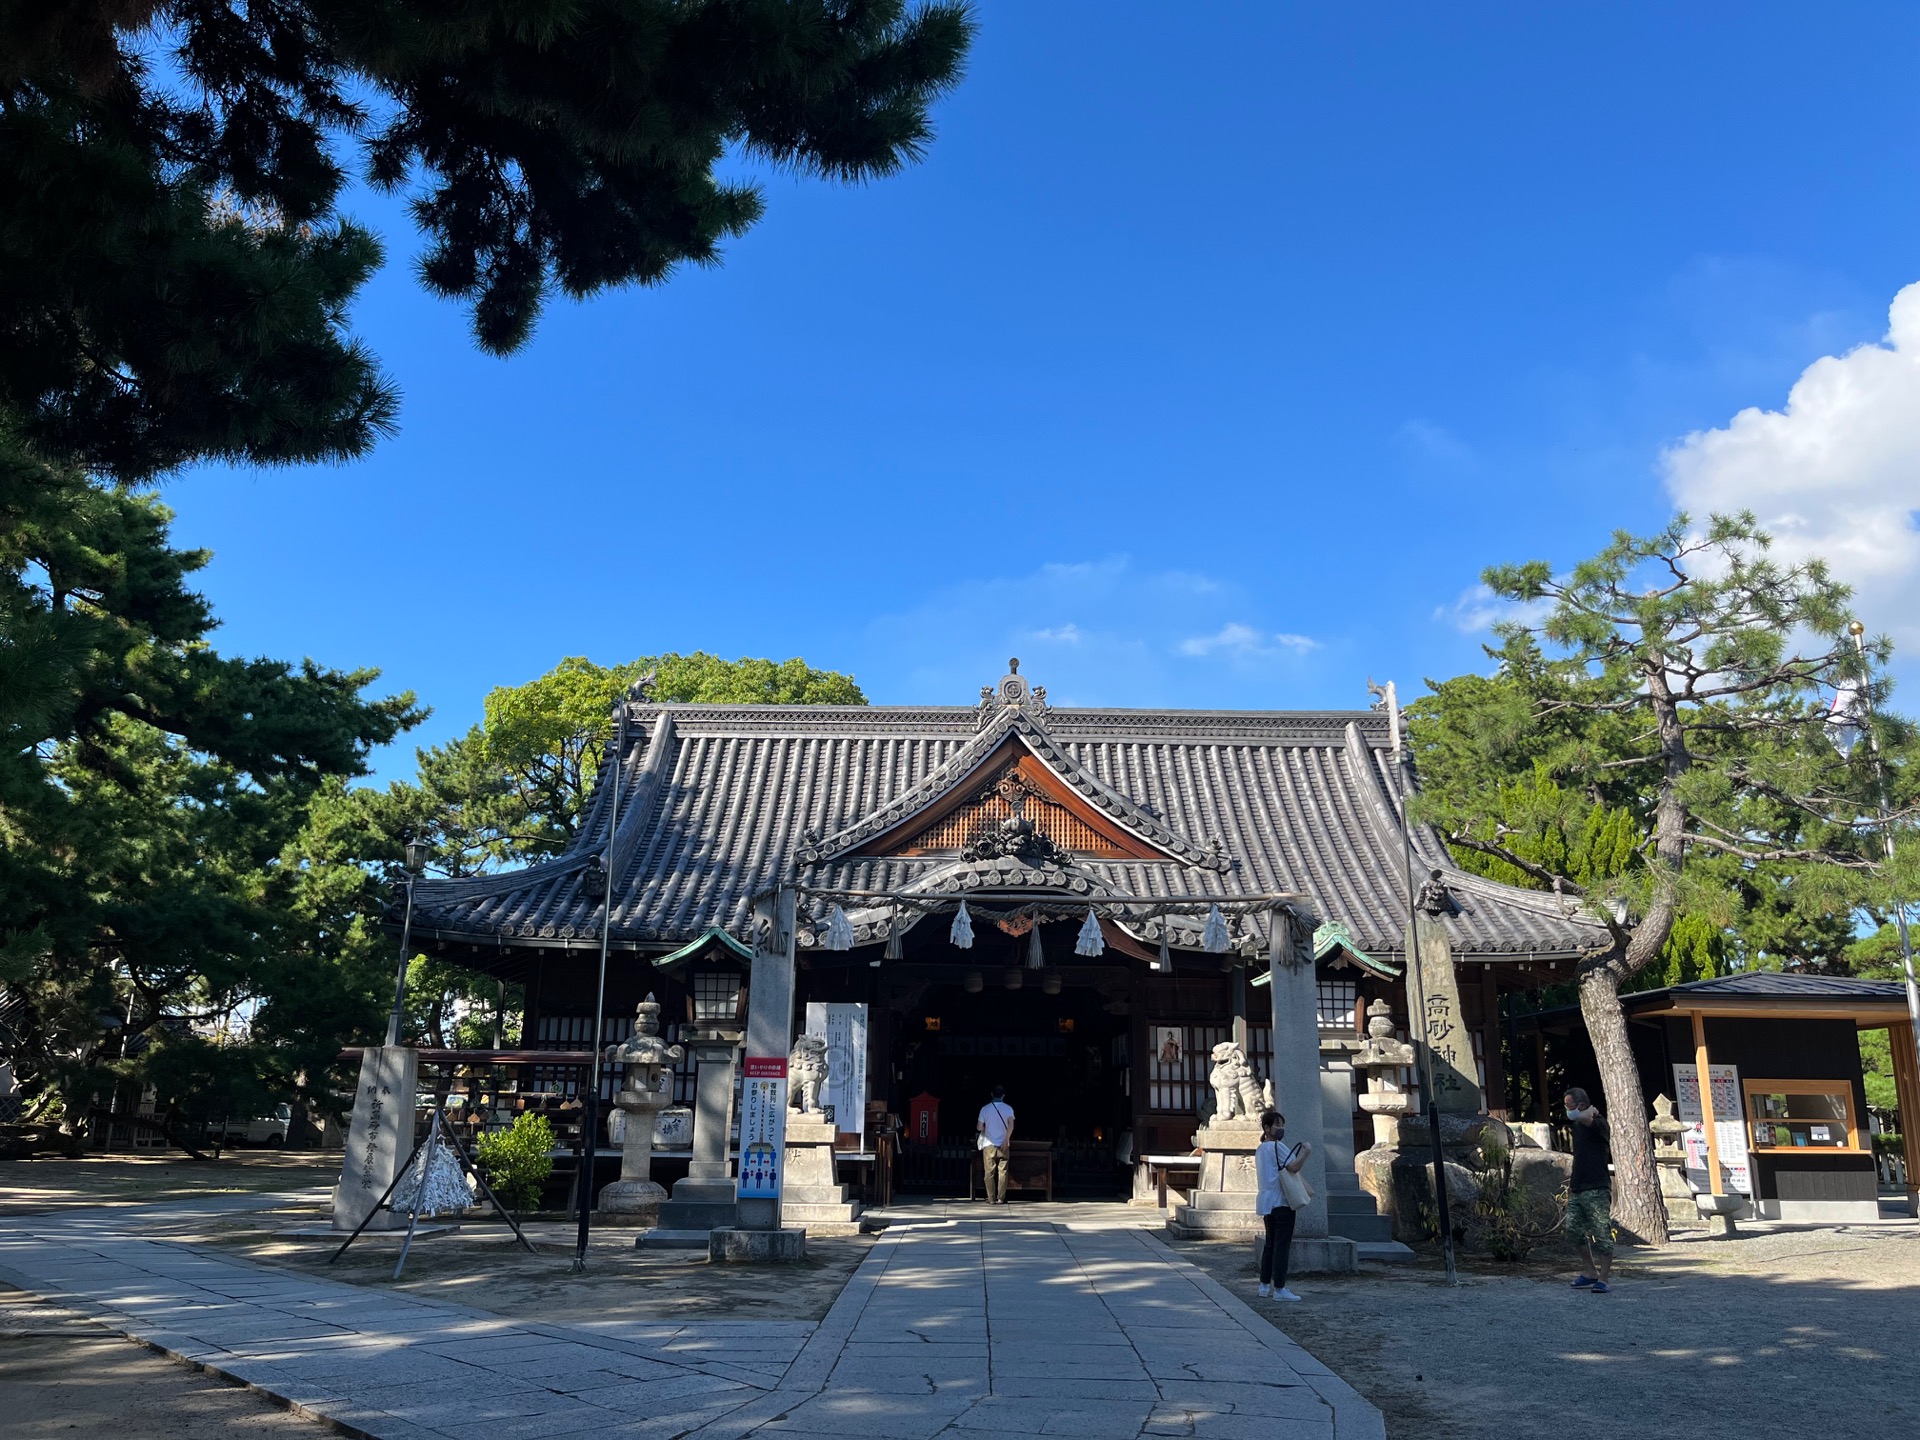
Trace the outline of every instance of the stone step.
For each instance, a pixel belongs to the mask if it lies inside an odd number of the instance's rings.
[[[636,1249],[693,1249],[706,1251],[709,1245],[710,1229],[670,1229],[655,1227],[642,1231],[634,1241]]]
[[[1355,1243],[1358,1260],[1380,1263],[1409,1263],[1417,1258],[1414,1251],[1403,1243],[1389,1239],[1384,1241],[1372,1240],[1362,1240]]]
[[[1328,1221],[1329,1232],[1360,1242],[1392,1242],[1392,1218],[1375,1214],[1330,1214]]]
[[[659,1227],[663,1229],[705,1232],[718,1227],[735,1225],[739,1216],[737,1203],[714,1203],[668,1200],[660,1206]]]
[[[851,1202],[851,1185],[788,1185],[783,1187],[782,1199],[785,1204],[842,1205]]]
[[[1221,1192],[1196,1190],[1190,1194],[1186,1202],[1193,1209],[1207,1211],[1226,1211],[1252,1213],[1257,1193],[1251,1190]]]
[[[840,1205],[795,1205],[782,1202],[781,1219],[783,1227],[798,1228],[810,1228],[817,1225],[842,1225],[858,1228],[859,1206],[855,1203]]]
[[[1341,1214],[1372,1215],[1380,1213],[1377,1199],[1371,1193],[1363,1192],[1358,1195],[1326,1195],[1326,1199],[1330,1213]]]

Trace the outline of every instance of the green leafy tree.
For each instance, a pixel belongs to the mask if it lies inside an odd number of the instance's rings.
[[[707,704],[866,704],[866,698],[850,675],[812,668],[799,658],[723,660],[703,651],[685,655],[666,653],[608,667],[572,656],[532,682],[491,690],[485,698],[482,722],[454,742],[420,750],[417,782],[390,786],[383,796],[365,802],[396,837],[406,828],[435,841],[437,868],[453,875],[549,857],[569,844],[576,834],[601,763],[615,701],[636,682],[651,675],[646,691],[655,701]]]
[[[1785,914],[1843,924],[1878,869],[1872,781],[1861,756],[1848,762],[1828,742],[1825,720],[1836,686],[1863,686],[1884,701],[1886,686],[1855,653],[1846,633],[1848,591],[1817,561],[1782,567],[1768,557],[1768,538],[1745,516],[1715,518],[1699,533],[1683,515],[1654,536],[1617,535],[1601,553],[1559,576],[1544,561],[1489,570],[1483,579],[1496,595],[1530,609],[1498,628],[1497,674],[1461,688],[1415,710],[1414,736],[1425,786],[1424,813],[1442,826],[1457,853],[1508,867],[1506,874],[1584,901],[1609,924],[1613,940],[1578,963],[1579,999],[1613,1116],[1621,1220],[1639,1234],[1663,1242],[1667,1231],[1642,1118],[1647,1114],[1618,995],[1652,970],[1663,978],[1716,963],[1714,932],[1723,932],[1755,897]],[[1903,806],[1914,792],[1907,727],[1877,711]],[[1898,865],[1911,873],[1916,856],[1907,844]],[[1869,658],[1884,663],[1888,646],[1878,641]]]

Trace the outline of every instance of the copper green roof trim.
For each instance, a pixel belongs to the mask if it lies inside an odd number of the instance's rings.
[[[694,957],[712,941],[717,939],[743,959],[751,961],[753,953],[751,947],[744,944],[723,929],[716,927],[709,929],[697,939],[665,956],[654,959],[651,963],[655,969],[668,968]]]
[[[1402,973],[1402,967],[1386,961],[1373,958],[1359,949],[1346,925],[1338,921],[1328,921],[1317,927],[1314,937],[1314,958],[1317,963],[1336,950],[1344,950],[1364,967],[1385,978],[1396,978]],[[1270,972],[1260,969],[1251,978],[1251,985],[1262,986],[1270,983]]]

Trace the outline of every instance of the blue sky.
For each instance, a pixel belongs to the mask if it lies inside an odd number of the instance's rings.
[[[206,578],[227,650],[377,667],[436,713],[380,770],[408,774],[412,745],[471,725],[489,686],[527,680],[570,653],[610,662],[667,649],[777,655],[853,672],[876,702],[966,703],[1016,655],[1058,703],[1286,708],[1365,705],[1368,675],[1409,691],[1478,663],[1476,574],[1495,561],[1579,558],[1617,526],[1652,527],[1684,496],[1743,494],[1753,447],[1706,476],[1676,470],[1669,449],[1751,407],[1779,411],[1808,366],[1887,336],[1889,304],[1920,272],[1920,9],[1911,5],[1145,5],[987,0],[969,78],[938,110],[940,137],[922,166],[864,188],[768,175],[768,217],[715,269],[549,311],[531,347],[505,362],[478,354],[459,310],[425,296],[408,270],[417,243],[396,206],[366,197],[354,208],[387,232],[390,264],[357,305],[354,322],[403,388],[402,434],[354,466],[286,472],[199,470],[169,484],[180,539],[217,552]],[[1863,552],[1866,599],[1891,612],[1904,602],[1910,554]],[[1875,491],[1902,545],[1920,502],[1919,465]],[[1821,479],[1782,461],[1770,491],[1790,527]],[[1806,542],[1841,546],[1863,512],[1851,502]]]

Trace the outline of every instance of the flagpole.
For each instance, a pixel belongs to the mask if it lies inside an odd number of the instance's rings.
[[[597,1157],[598,1093],[602,1077],[602,1034],[612,906],[614,893],[615,841],[619,820],[622,768],[626,731],[627,708],[624,696],[618,703],[618,717],[613,744],[609,821],[602,863],[604,872],[603,918],[594,1022],[591,1034],[592,1059],[583,1114],[582,1172],[578,1188],[579,1208],[576,1253],[571,1269],[572,1273],[583,1273],[590,1238],[594,1170]]]
[[[1871,723],[1872,711],[1870,676],[1864,675],[1860,696],[1869,721],[1865,728],[1874,767],[1884,854],[1889,864],[1889,891],[1900,945],[1911,1036],[1915,1051],[1916,1068],[1920,1071],[1920,984],[1916,980],[1911,940],[1904,902],[1898,897],[1891,871],[1895,850],[1891,812],[1885,769],[1876,731]],[[1848,628],[1858,655],[1865,666],[1864,623],[1854,619]],[[1920,1125],[1920,1117],[1902,1116],[1903,1126]]]

